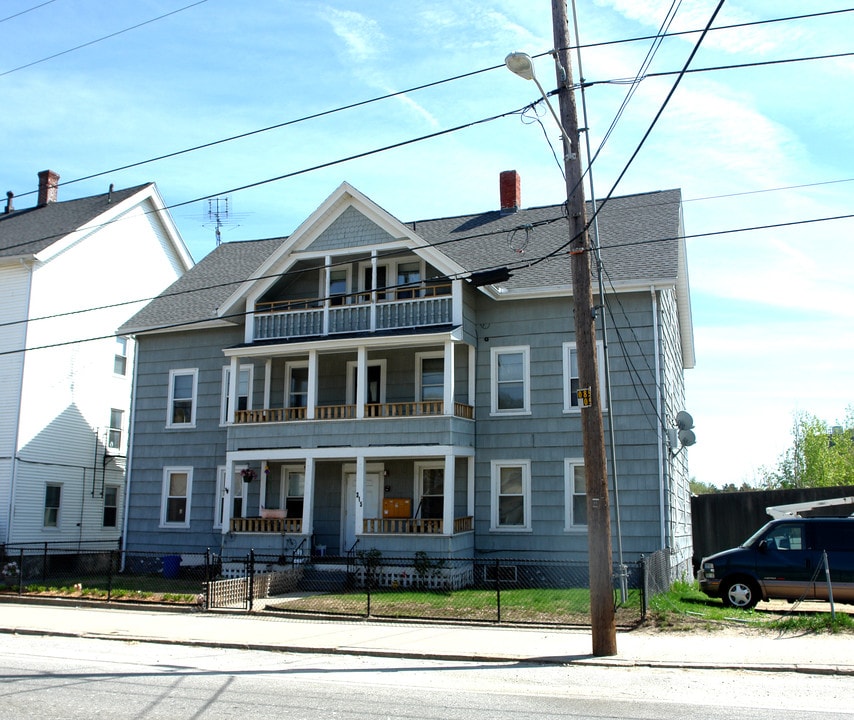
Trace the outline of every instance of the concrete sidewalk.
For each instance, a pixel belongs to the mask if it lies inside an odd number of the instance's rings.
[[[519,662],[722,669],[854,675],[854,652],[850,635],[774,635],[729,628],[691,633],[636,631],[618,632],[616,657],[593,657],[590,630],[350,620],[344,621],[287,619],[267,613],[252,614],[153,610],[100,605],[16,602],[1,602],[0,607],[0,632],[198,645],[214,647],[293,652],[308,652],[484,662]]]

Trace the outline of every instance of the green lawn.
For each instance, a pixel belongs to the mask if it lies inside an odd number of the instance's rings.
[[[370,601],[370,615],[374,617],[472,620],[493,622],[497,621],[540,624],[585,624],[589,622],[590,604],[589,591],[585,589],[524,589],[502,590],[499,595],[493,590],[480,590],[467,589],[447,592],[377,590],[368,596],[365,592],[327,594],[285,599],[280,603],[267,606],[282,612],[328,614],[367,615]],[[635,592],[625,604],[617,608],[618,624],[632,624],[640,620],[640,598]]]

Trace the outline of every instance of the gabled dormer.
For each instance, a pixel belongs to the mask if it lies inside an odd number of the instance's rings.
[[[328,338],[332,336],[393,333],[397,331],[459,326],[462,321],[462,268],[427,243],[413,231],[345,182],[252,274],[218,310],[221,317],[246,312],[245,340],[247,344]]]

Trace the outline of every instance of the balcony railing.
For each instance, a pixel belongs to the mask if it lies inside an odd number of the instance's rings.
[[[438,535],[443,533],[443,519],[401,518],[371,518],[363,520],[363,533],[370,534]],[[252,517],[248,518],[232,518],[230,522],[231,533],[259,533],[278,534],[287,533],[300,534],[302,529],[302,518],[271,518]],[[473,517],[467,516],[454,519],[453,529],[455,534],[473,530]]]
[[[363,533],[368,534],[442,534],[444,527],[443,519],[401,518],[371,518],[363,520]],[[454,534],[473,530],[473,518],[469,516],[454,519]]]
[[[371,403],[365,405],[364,418],[403,418],[444,416],[444,401],[404,401],[388,403]],[[235,424],[243,424],[274,423],[307,420],[306,407],[297,408],[280,408],[236,411],[234,420]],[[356,419],[356,404],[322,405],[315,408],[315,420],[325,420]],[[474,411],[472,406],[459,402],[454,402],[454,416],[467,419],[473,419]]]
[[[302,527],[302,518],[271,518],[249,517],[247,518],[231,518],[230,525],[231,532],[244,533],[293,533],[297,534],[301,533]]]
[[[254,328],[254,339],[261,340],[322,336],[345,333],[379,331],[424,327],[451,324],[453,317],[453,303],[450,284],[429,284],[416,289],[398,290],[394,295],[389,291],[377,292],[378,300],[372,303],[371,292],[340,297],[341,303],[324,306],[322,299],[303,299],[260,303],[255,307]],[[418,297],[406,297],[414,294]]]

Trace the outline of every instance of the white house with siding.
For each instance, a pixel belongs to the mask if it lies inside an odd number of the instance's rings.
[[[125,496],[125,478],[135,344],[131,338],[115,336],[116,330],[149,300],[193,266],[192,259],[153,183],[62,202],[58,201],[59,175],[49,170],[40,173],[37,205],[16,210],[13,194],[9,192],[0,218],[0,513],[0,544],[48,543],[116,543],[120,537]]]

